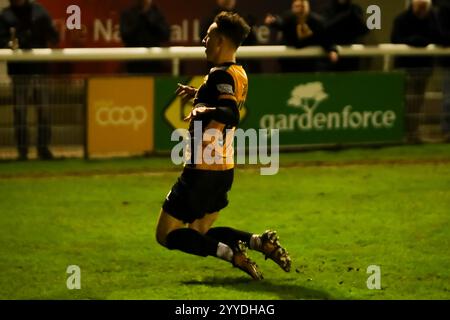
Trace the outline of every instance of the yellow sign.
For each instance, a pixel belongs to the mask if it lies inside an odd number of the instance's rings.
[[[183,120],[184,118],[188,116],[193,106],[192,102],[185,103],[183,104],[181,97],[175,97],[165,110],[164,115],[166,119],[174,129],[188,129],[189,123]],[[203,84],[204,80],[204,76],[198,76],[193,78],[187,85],[198,88]],[[240,111],[240,119],[242,120],[246,114],[246,109],[244,105]]]
[[[107,156],[141,154],[153,151],[153,136],[154,82],[153,78],[141,77],[125,77],[121,78],[94,78],[89,80],[88,89],[88,155]]]

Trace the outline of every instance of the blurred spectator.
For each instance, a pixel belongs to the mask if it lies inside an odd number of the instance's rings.
[[[336,45],[349,45],[361,43],[362,37],[367,34],[369,30],[366,25],[366,22],[362,8],[358,5],[354,4],[351,0],[332,0],[331,5],[324,11],[324,16],[326,23],[326,31]],[[335,65],[334,70],[343,71],[348,71],[359,70],[360,66],[360,58],[341,58],[339,62]]]
[[[38,156],[42,159],[52,159],[53,156],[48,146],[50,142],[51,135],[48,88],[45,84],[46,76],[49,72],[48,64],[42,63],[8,63],[8,74],[12,77],[14,106],[14,123],[19,159],[26,160],[28,156],[29,138],[27,124],[27,116],[28,106],[35,105],[37,114],[37,146]],[[50,45],[55,45],[59,40],[59,36],[53,24],[51,17],[44,7],[34,1],[24,0],[10,0],[10,5],[0,12],[0,44],[2,48],[21,49],[46,48]]]
[[[391,36],[392,43],[401,44],[406,44],[415,47],[425,47],[431,44],[437,44],[441,43],[442,39],[436,12],[432,6],[431,0],[412,0],[408,9],[396,17]],[[420,123],[424,102],[424,96],[428,80],[431,75],[434,62],[433,58],[427,57],[398,57],[395,62],[395,67],[405,69],[408,75],[407,84],[406,100],[407,106],[407,115],[406,122],[408,138],[409,142],[416,143],[420,143],[419,130]]]
[[[126,47],[160,47],[165,42],[169,41],[170,37],[170,27],[164,16],[152,0],[134,0],[135,4],[130,8],[121,14],[120,25],[120,30],[122,41]],[[159,73],[164,72],[163,64],[159,61],[141,61],[137,62],[131,62],[127,63],[127,72],[134,74],[138,74]]]
[[[443,69],[443,96],[443,108],[442,127],[446,142],[450,142],[450,57],[445,57],[440,59],[440,64]],[[438,11],[438,16],[440,29],[443,37],[443,45],[450,48],[450,2],[447,0],[436,3],[439,6]]]
[[[200,34],[200,39],[203,39],[206,35],[209,27],[213,22],[216,15],[223,11],[232,12],[238,13],[236,9],[237,4],[237,0],[216,0],[216,6],[210,15],[205,18],[201,21]],[[252,30],[242,45],[245,46],[252,46],[258,44],[257,38],[253,28],[255,24],[255,18],[250,15],[243,15],[239,13],[246,21]],[[252,73],[260,72],[261,68],[260,63],[255,59],[251,59],[247,60],[238,60],[243,65],[247,72]]]
[[[311,12],[310,8],[310,4],[308,0],[293,0],[291,9],[280,16],[275,16],[269,13],[265,19],[265,23],[270,26],[282,31],[283,37],[283,42],[285,45],[297,48],[304,48],[308,46],[321,46],[328,54],[329,61],[336,63],[339,59],[336,47],[325,31],[325,24],[323,18],[316,14]],[[325,62],[321,60],[308,61],[312,59],[283,59],[281,62],[282,72],[311,72],[324,69]]]

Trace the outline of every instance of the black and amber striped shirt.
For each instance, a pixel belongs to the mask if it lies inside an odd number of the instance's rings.
[[[246,72],[241,65],[234,63],[226,63],[211,69],[209,74],[205,77],[204,82],[199,89],[194,100],[194,106],[204,105],[208,107],[215,107],[214,111],[206,113],[192,120],[189,126],[189,131],[192,139],[186,157],[188,160],[186,167],[195,169],[219,171],[228,170],[234,168],[234,151],[232,145],[234,136],[234,132],[240,120],[239,111],[245,103],[247,97],[248,87],[248,80]],[[208,129],[216,129],[217,136],[206,135],[201,142],[196,141],[194,121],[201,121],[202,127],[202,137]]]

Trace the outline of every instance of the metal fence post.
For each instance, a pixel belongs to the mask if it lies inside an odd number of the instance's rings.
[[[172,63],[172,74],[174,77],[178,77],[180,74],[180,59],[178,58],[173,58]]]
[[[385,54],[383,57],[383,70],[384,72],[388,72],[391,71],[392,67],[392,56],[389,54]]]

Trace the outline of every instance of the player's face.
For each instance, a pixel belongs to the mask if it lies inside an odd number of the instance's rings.
[[[215,63],[217,59],[220,49],[220,36],[217,31],[217,24],[213,23],[209,28],[207,33],[205,37],[202,42],[206,50],[205,49],[207,60],[210,62]]]

